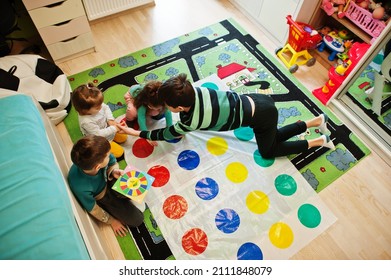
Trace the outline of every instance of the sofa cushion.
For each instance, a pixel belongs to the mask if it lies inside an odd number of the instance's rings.
[[[41,116],[31,97],[23,94],[16,94],[11,96],[0,98],[0,170],[0,211],[1,215],[0,224],[0,259],[89,259],[89,255],[73,214],[66,183],[52,152]]]

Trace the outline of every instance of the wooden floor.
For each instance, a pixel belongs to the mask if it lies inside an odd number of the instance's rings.
[[[291,259],[391,259],[391,168],[374,152],[355,167],[325,189],[319,195],[337,217],[337,222],[294,256]],[[96,45],[96,52],[59,64],[60,68],[68,75],[77,73],[116,58],[184,34],[227,18],[233,18],[258,40],[266,48],[272,53],[278,46],[268,39],[263,32],[227,0],[156,0],[156,5],[137,9],[92,22],[92,29]],[[294,74],[303,84],[311,90],[319,87],[327,81],[327,70],[318,63],[311,67],[302,67]],[[102,227],[111,246],[114,259],[122,259],[123,256],[111,231],[110,227]],[[62,123],[57,126],[67,146],[71,149],[72,143]]]

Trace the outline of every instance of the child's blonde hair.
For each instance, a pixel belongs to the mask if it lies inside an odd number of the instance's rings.
[[[103,94],[100,90],[91,83],[87,83],[89,84],[84,84],[79,86],[72,92],[71,99],[72,103],[76,110],[79,114],[83,115],[92,108],[98,106],[102,104],[104,99]]]

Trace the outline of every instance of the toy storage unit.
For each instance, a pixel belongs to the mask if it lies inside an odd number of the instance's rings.
[[[22,0],[32,20],[40,35],[52,58],[56,62],[60,62],[84,54],[95,51],[95,46],[89,23],[86,16],[82,0]]]
[[[332,27],[339,29],[345,29],[353,33],[356,37],[355,41],[364,42],[370,44],[378,37],[385,27],[383,22],[373,19],[371,14],[363,8],[359,7],[354,3],[350,1],[345,11],[345,17],[339,19],[336,12],[330,16],[322,9],[322,0],[318,0],[318,8],[314,13],[309,22],[316,30],[326,25]],[[337,61],[329,61],[327,52],[320,52],[316,51],[312,53],[317,60],[317,61],[327,68],[334,67]]]

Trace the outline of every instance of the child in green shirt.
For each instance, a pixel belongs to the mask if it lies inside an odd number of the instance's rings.
[[[115,157],[110,152],[111,147],[109,141],[103,136],[89,135],[82,138],[75,143],[71,152],[71,158],[73,163],[68,174],[68,181],[71,190],[83,208],[90,214],[98,220],[111,226],[116,235],[125,236],[127,231],[126,224],[130,227],[136,227],[143,223],[143,213],[126,197],[114,191],[111,187],[120,176],[124,174],[124,171],[120,169]]]
[[[139,125],[139,130],[148,130],[147,125],[147,116],[155,120],[158,120],[165,117],[166,122],[166,126],[172,126],[172,119],[171,112],[165,108],[165,104],[160,101],[157,97],[157,92],[162,83],[159,81],[150,81],[143,85],[137,84],[130,87],[128,91],[124,96],[125,102],[127,103],[126,116],[126,122],[128,126],[132,126],[136,118]],[[154,141],[149,141],[152,145],[156,146],[158,144]]]

